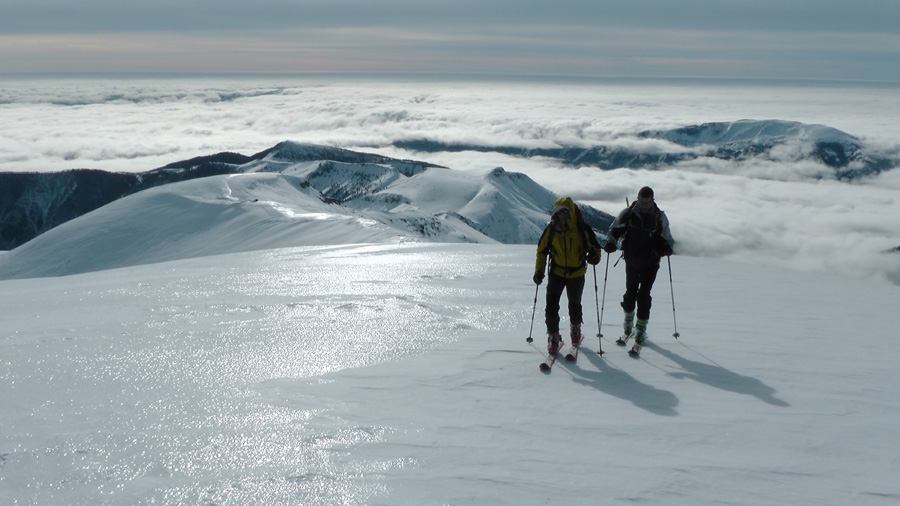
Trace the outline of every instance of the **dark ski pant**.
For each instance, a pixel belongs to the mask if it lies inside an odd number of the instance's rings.
[[[546,297],[545,320],[548,333],[555,333],[559,332],[560,319],[559,314],[560,306],[560,302],[563,291],[565,291],[568,301],[568,310],[571,323],[578,324],[582,323],[582,306],[581,302],[585,279],[583,275],[575,278],[565,278],[550,274],[548,281]]]
[[[652,302],[651,290],[656,278],[659,268],[659,264],[654,264],[647,267],[638,268],[630,267],[626,263],[626,290],[621,305],[624,311],[628,313],[637,309],[636,314],[636,318],[644,320],[648,320],[650,315],[650,310]]]

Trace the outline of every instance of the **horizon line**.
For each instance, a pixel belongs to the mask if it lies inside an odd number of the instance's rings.
[[[714,83],[719,84],[785,85],[854,86],[887,87],[900,86],[900,81],[865,79],[826,78],[762,77],[686,76],[670,75],[614,75],[493,72],[413,71],[206,71],[199,72],[183,71],[150,72],[70,71],[42,72],[0,72],[0,79],[149,79],[170,79],[231,78],[236,79],[259,78],[319,78],[326,77],[352,79],[376,78],[388,81],[397,80],[435,80],[440,79],[456,81],[501,81],[524,80],[535,83],[570,83],[583,84],[611,82],[643,83],[661,82],[684,84]]]

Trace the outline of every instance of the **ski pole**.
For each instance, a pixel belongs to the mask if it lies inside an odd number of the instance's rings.
[[[598,341],[598,349],[597,353],[601,355],[603,354],[602,347],[602,333],[600,332],[601,326],[601,321],[599,305],[596,266],[592,264],[594,280],[595,301],[595,305],[597,309],[598,335],[597,333]]]
[[[538,295],[539,285],[536,285],[536,288],[534,298],[534,302],[531,320],[531,326],[529,334],[525,342],[532,343],[533,341],[532,335],[533,331],[533,326]]]
[[[598,318],[598,354],[603,356],[602,345],[602,340],[603,336],[602,331],[602,320],[605,307],[605,294],[607,285],[609,261],[609,255],[607,254],[606,266],[605,271],[603,289],[603,302],[600,308]],[[596,279],[596,266],[594,266],[595,288],[595,299],[596,297],[597,284]]]
[[[672,301],[673,317],[673,322],[675,331],[672,336],[677,339],[680,337],[680,333],[677,330],[677,322],[675,310],[675,305],[673,285],[672,276],[671,264],[671,260],[670,256],[667,256],[668,268],[669,272],[670,288],[670,293]]]

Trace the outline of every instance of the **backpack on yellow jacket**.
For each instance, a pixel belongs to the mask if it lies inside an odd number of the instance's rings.
[[[550,258],[550,274],[566,278],[573,278],[584,276],[587,268],[586,259],[592,253],[598,254],[600,247],[593,230],[582,220],[580,211],[570,197],[563,197],[555,200],[552,216],[556,216],[559,209],[564,208],[568,210],[568,216],[566,220],[560,223],[552,219],[544,231],[538,243],[536,259],[535,272],[543,272],[547,265],[547,256]]]

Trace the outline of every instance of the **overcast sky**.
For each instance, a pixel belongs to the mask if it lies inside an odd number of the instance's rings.
[[[145,0],[137,3],[118,0],[5,0],[0,25],[0,72],[308,72],[312,71],[485,72],[550,75],[671,76],[750,78],[900,80],[900,2],[893,0],[555,0],[254,0]]]

